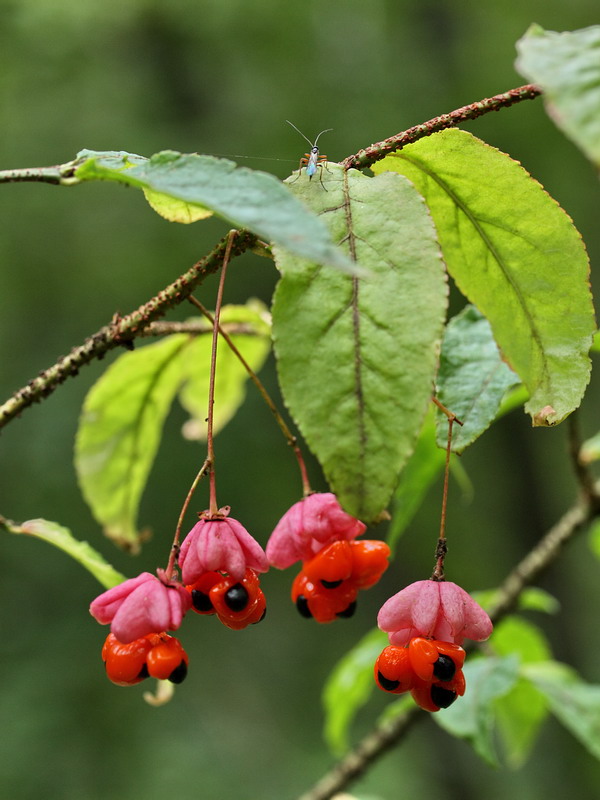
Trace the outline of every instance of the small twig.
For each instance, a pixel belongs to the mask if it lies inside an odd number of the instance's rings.
[[[102,328],[77,347],[67,356],[62,357],[52,366],[42,372],[14,394],[0,406],[0,429],[16,417],[26,408],[50,395],[65,380],[78,374],[80,367],[102,357],[111,349],[130,342],[155,319],[165,314],[167,310],[181,303],[208,275],[217,271],[222,263],[229,237],[225,237],[208,255],[199,261],[180,277],[135,311]],[[247,232],[239,232],[231,255],[240,255],[257,241],[257,237]]]
[[[443,405],[435,395],[432,395],[432,401],[442,413],[444,413],[448,419],[453,421],[462,427],[464,423],[452,412],[444,405]]]
[[[384,140],[371,145],[344,159],[341,163],[345,169],[355,168],[362,169],[370,166],[387,155],[438,131],[455,126],[463,122],[474,119],[486,113],[508,107],[523,100],[533,99],[542,94],[540,87],[528,84],[460,108],[448,113],[433,118],[426,122],[408,129]]]
[[[600,514],[598,506],[584,498],[575,503],[508,575],[499,588],[495,603],[488,613],[495,625],[515,607],[522,592],[537,579],[559,555],[566,543]],[[428,714],[415,707],[390,721],[377,724],[369,734],[364,738],[306,793],[298,800],[330,800],[357,779],[383,754],[402,739],[408,730],[417,720],[426,718]],[[594,497],[600,493],[600,484],[594,484]]]
[[[213,330],[212,326],[203,320],[199,319],[191,319],[180,322],[176,321],[170,322],[165,321],[153,322],[144,330],[138,335],[141,337],[156,337],[182,333],[197,336],[211,334]],[[240,335],[252,337],[256,337],[260,335],[252,324],[245,323],[226,323],[219,327],[231,336]]]

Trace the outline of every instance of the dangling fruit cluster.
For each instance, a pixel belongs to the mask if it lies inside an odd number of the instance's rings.
[[[192,597],[192,608],[196,613],[206,615],[215,614],[222,623],[231,629],[240,630],[251,624],[259,623],[266,615],[266,600],[259,584],[259,578],[254,570],[247,568],[241,580],[237,580],[232,576],[216,571],[206,572],[192,584],[186,586]]]
[[[358,591],[372,586],[378,581],[388,565],[389,547],[384,542],[375,540],[354,541],[338,540],[324,547],[312,558],[303,562],[302,569],[295,579],[292,586],[292,599],[302,616],[312,618],[321,623],[331,622],[338,617],[345,618],[350,617],[355,613]]]
[[[175,684],[181,683],[187,675],[188,657],[180,642],[176,638],[164,633],[152,633],[128,643],[122,643],[110,632],[102,648],[102,658],[105,664],[107,677],[114,683],[120,686],[134,685],[149,677],[170,681]]]
[[[374,672],[377,685],[385,691],[396,694],[400,694],[409,691],[417,704],[426,711],[435,712],[450,705],[465,692],[465,679],[462,670],[465,658],[465,650],[457,644],[421,637],[416,637],[411,639],[407,646],[402,647],[391,645],[386,647],[379,656],[375,664]]]

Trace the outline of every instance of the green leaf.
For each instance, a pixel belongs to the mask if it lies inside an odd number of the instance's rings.
[[[137,529],[137,517],[140,500],[160,442],[164,422],[177,392],[183,405],[193,417],[184,426],[184,434],[193,439],[205,439],[212,337],[212,332],[196,336],[180,333],[167,337],[161,342],[139,348],[118,358],[90,391],[85,401],[76,442],[75,463],[82,491],[95,517],[104,527],[107,536],[126,549],[138,551],[141,535]],[[230,337],[255,373],[262,365],[270,349],[269,320],[264,304],[252,300],[246,306],[226,306],[222,307],[221,322],[224,327],[235,325],[240,329]],[[228,422],[244,399],[247,372],[224,340],[220,339],[217,356],[214,429],[215,434]]]
[[[192,417],[184,426],[183,433],[186,438],[193,440],[205,440],[207,431],[207,408],[212,340],[212,335],[204,335],[196,338],[186,351],[186,380],[179,394],[179,400]],[[232,341],[255,374],[260,370],[270,351],[270,320],[266,307],[258,301],[254,300],[243,306],[231,305],[221,307],[221,327],[236,325],[245,331],[229,335]],[[214,434],[218,433],[234,415],[245,399],[248,373],[222,337],[218,343],[214,411]]]
[[[390,174],[371,178],[329,163],[330,173],[322,173],[326,189],[302,176],[290,187],[329,224],[333,238],[340,242],[369,277],[350,276],[324,269],[275,249],[275,257],[284,274],[276,290],[273,307],[273,337],[284,400],[308,444],[317,457],[333,490],[346,510],[367,522],[377,519],[389,501],[401,470],[412,450],[431,396],[447,299],[447,285],[432,223],[423,202],[409,182]]]
[[[323,702],[325,714],[324,735],[327,743],[334,755],[340,755],[348,749],[348,731],[351,723],[358,710],[365,704],[376,686],[373,673],[375,661],[388,642],[386,634],[378,629],[373,629],[367,634],[349,651],[340,660],[332,671],[324,687],[323,694]]]
[[[587,749],[591,754],[600,760],[600,685],[586,684],[571,668],[557,662],[543,662],[524,666],[523,671],[526,676],[545,697],[552,712],[562,723]]]
[[[104,588],[109,589],[123,582],[127,579],[116,570],[92,547],[86,542],[75,539],[70,530],[55,522],[39,519],[34,519],[18,525],[9,523],[4,526],[12,533],[30,535],[47,542],[66,553],[87,569],[100,583]]]
[[[78,164],[73,181],[111,180],[137,187],[149,192],[153,207],[160,206],[160,213],[178,221],[194,221],[186,218],[186,205],[192,217],[201,218],[209,210],[237,227],[243,227],[301,257],[352,272],[353,264],[333,243],[325,224],[308,211],[276,177],[267,173],[238,167],[234,162],[209,156],[165,151],[156,154],[149,159],[123,152],[97,152],[86,150],[78,154]],[[183,202],[185,206],[176,208],[169,204],[173,200]]]
[[[481,757],[494,767],[499,765],[493,742],[494,708],[496,700],[509,692],[514,686],[518,678],[518,659],[514,657],[505,658],[481,658],[472,660],[465,664],[464,671],[467,687],[464,697],[459,697],[453,705],[433,715],[434,719],[440,726],[453,735],[467,740]]]
[[[134,552],[139,550],[140,535],[137,530],[137,512],[142,493],[159,445],[164,421],[183,379],[183,360],[179,357],[193,339],[185,334],[177,334],[162,341],[123,355],[113,363],[88,393],[83,408],[76,440],[75,464],[81,489],[95,517],[104,527],[106,535],[121,546]]]
[[[473,305],[467,305],[464,310],[448,322],[442,345],[440,364],[437,380],[437,397],[464,425],[453,425],[452,451],[460,453],[486,430],[497,416],[502,399],[509,388],[519,383],[519,379],[502,360],[488,321]],[[438,410],[436,421],[438,447],[445,448],[447,442],[448,418]]]
[[[509,765],[515,768],[523,765],[527,759],[534,744],[541,725],[548,715],[547,702],[541,693],[526,679],[520,677],[512,690],[498,701],[496,709],[499,729]],[[509,616],[496,626],[490,642],[491,646],[496,653],[505,656],[513,654],[518,656],[521,664],[533,663],[551,659],[551,651],[546,638],[539,628],[531,623],[516,616]]]
[[[190,224],[208,217],[212,216],[212,211],[202,206],[190,204],[173,198],[169,195],[145,189],[144,195],[149,205],[160,215],[169,221],[185,224]]]
[[[397,543],[426,497],[428,491],[442,471],[445,463],[445,452],[438,447],[435,440],[435,409],[431,404],[414,450],[401,474],[400,480],[394,496],[394,504],[392,520],[389,527],[386,540],[393,551]]]
[[[577,31],[559,33],[545,30],[535,23],[516,44],[518,55],[515,68],[529,80],[543,88],[545,104],[549,115],[563,132],[580,148],[593,163],[600,167],[600,26],[596,25]]]
[[[410,145],[372,166],[375,173],[392,170],[406,175],[426,199],[435,222],[448,269],[462,293],[487,317],[503,357],[519,376],[531,394],[526,407],[536,425],[557,424],[578,406],[590,376],[589,348],[596,328],[590,291],[588,259],[580,235],[562,209],[517,162],[468,133],[455,129],[442,131]]]

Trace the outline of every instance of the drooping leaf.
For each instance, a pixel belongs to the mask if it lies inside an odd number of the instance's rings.
[[[354,717],[358,711],[367,701],[376,686],[373,673],[375,661],[388,642],[386,634],[378,629],[374,629],[359,640],[357,644],[340,659],[329,676],[323,690],[323,702],[325,714],[324,731],[325,739],[333,754],[340,755],[348,749],[348,731]]]
[[[170,221],[185,224],[190,224],[208,217],[212,216],[212,211],[200,205],[194,205],[174,198],[169,195],[145,189],[144,195],[149,205],[161,216]]]
[[[502,360],[488,322],[474,306],[469,305],[447,324],[442,345],[440,364],[437,379],[437,397],[464,425],[453,425],[452,451],[460,453],[488,428],[497,415],[502,400],[507,390],[519,382],[519,378]],[[448,424],[447,417],[439,410],[436,419],[438,447],[446,447]]]
[[[212,332],[199,335],[177,334],[166,337],[162,342],[141,347],[118,358],[89,392],[84,405],[76,442],[75,463],[82,491],[95,517],[104,527],[107,536],[123,547],[135,551],[139,548],[140,538],[137,527],[137,517],[140,500],[160,442],[164,422],[177,391],[183,404],[193,417],[184,428],[189,438],[205,438]],[[263,304],[251,301],[246,306],[226,306],[222,308],[221,323],[225,329],[234,325],[239,329],[231,338],[251,368],[258,371],[270,348],[268,315]],[[224,340],[220,338],[216,369],[214,433],[218,432],[230,419],[244,399],[248,374]]]
[[[444,130],[410,145],[372,166],[377,174],[389,169],[407,176],[425,198],[434,219],[448,269],[461,291],[487,317],[502,355],[528,388],[530,396],[526,406],[535,426],[556,424],[578,406],[590,376],[589,348],[596,328],[590,291],[588,259],[579,234],[564,211],[516,161],[462,130]]]
[[[212,212],[237,227],[247,228],[259,236],[304,258],[309,258],[320,264],[328,264],[343,270],[353,270],[353,264],[333,243],[326,226],[305,208],[276,177],[267,173],[239,167],[231,161],[210,156],[164,151],[156,154],[149,159],[123,152],[98,152],[86,150],[79,153],[74,181],[111,180],[137,187],[150,193],[151,205],[160,207],[159,212],[171,220],[187,222],[207,216],[207,211]],[[173,206],[169,202],[173,200],[185,204]]]
[[[445,451],[437,446],[435,438],[435,410],[431,404],[414,450],[402,472],[394,497],[393,513],[386,540],[390,547],[394,549],[400,537],[404,532],[424,500],[430,488],[443,470],[445,462]]]
[[[81,489],[96,519],[103,525],[106,535],[121,546],[134,552],[139,549],[139,534],[137,528],[137,516],[140,499],[159,445],[164,421],[183,379],[183,362],[179,355],[193,340],[185,334],[176,334],[162,341],[125,354],[116,360],[90,390],[84,404],[76,440],[75,464]]]
[[[515,65],[517,70],[529,80],[543,88],[545,104],[549,115],[568,137],[574,141],[593,163],[600,167],[600,24],[572,32],[554,32],[545,30],[535,23],[517,43],[518,58]]]
[[[86,568],[100,583],[104,588],[109,589],[126,580],[124,576],[116,570],[92,547],[87,542],[77,540],[67,528],[55,522],[42,519],[34,519],[15,525],[9,524],[5,526],[11,533],[29,535],[40,539],[62,550]]]
[[[207,424],[206,423],[212,336],[200,336],[188,348],[185,359],[187,367],[186,380],[179,394],[179,400],[192,417],[184,426],[183,433],[186,438],[194,440],[206,440]],[[270,321],[265,305],[255,300],[243,306],[232,305],[222,306],[220,319],[222,327],[237,326],[240,332],[231,334],[231,340],[255,374],[260,370],[270,350]],[[219,340],[217,358],[213,430],[215,434],[231,419],[245,398],[248,373],[224,340]]]
[[[563,664],[553,661],[524,665],[523,671],[526,676],[545,697],[552,712],[562,723],[587,749],[591,754],[600,760],[600,685],[589,684],[582,680],[575,671]]]
[[[429,402],[436,367],[447,296],[444,272],[431,220],[421,199],[409,182],[389,174],[374,179],[329,163],[330,173],[323,172],[323,186],[302,176],[290,186],[329,226],[334,240],[342,241],[347,252],[368,275],[364,277],[345,275],[296,258],[276,248],[275,256],[283,275],[276,290],[273,307],[273,336],[283,397],[308,444],[317,457],[333,490],[346,510],[367,522],[377,519],[391,498],[400,470],[410,454]]]
[[[514,686],[518,678],[518,659],[514,657],[497,658],[493,657],[468,660],[465,665],[464,672],[467,686],[465,695],[459,698],[450,707],[432,715],[439,725],[453,735],[467,740],[481,757],[493,766],[498,766],[498,761],[493,740],[493,735],[495,712],[494,706],[497,699],[508,693]]]
[[[509,765],[516,768],[524,764],[534,744],[540,728],[548,713],[547,702],[537,688],[527,679],[519,678],[512,690],[497,701],[497,716],[499,729]],[[495,652],[502,656],[517,655],[521,664],[534,663],[551,659],[551,653],[549,645],[544,635],[538,627],[520,617],[509,616],[496,626],[490,643]]]

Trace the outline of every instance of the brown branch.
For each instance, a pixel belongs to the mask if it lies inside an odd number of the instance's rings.
[[[439,116],[358,151],[355,155],[349,156],[341,162],[342,166],[347,169],[352,168],[363,169],[382,159],[387,155],[402,148],[407,145],[441,130],[455,126],[463,122],[475,119],[481,115],[507,107],[523,100],[534,99],[542,93],[539,87],[529,84],[508,91],[476,102]]]
[[[559,555],[566,543],[600,514],[598,504],[585,497],[574,504],[525,557],[508,575],[498,590],[495,602],[489,612],[492,621],[496,624],[515,607],[521,594],[527,586],[531,585]],[[382,755],[401,740],[412,725],[420,719],[425,719],[428,714],[415,707],[390,721],[380,723],[323,777],[298,800],[330,800],[357,779]],[[594,498],[600,495],[600,484],[595,484]]]
[[[0,429],[17,416],[26,408],[50,395],[67,378],[77,375],[80,367],[97,358],[101,359],[107,351],[120,345],[132,346],[133,339],[142,333],[151,322],[188,297],[191,292],[206,276],[220,267],[227,240],[226,236],[212,252],[136,311],[103,327],[84,342],[24,386],[0,406]],[[344,167],[366,168],[389,153],[432,133],[527,99],[533,99],[542,92],[534,85],[526,85],[469,105],[416,126],[362,150],[341,162]],[[0,182],[44,182],[69,186],[77,160],[66,164],[50,167],[18,169],[0,171]],[[259,244],[258,237],[246,231],[237,235],[232,257]]]
[[[229,236],[227,236],[205,257],[143,305],[125,317],[117,318],[91,336],[81,345],[73,349],[69,355],[62,357],[52,366],[42,372],[0,406],[0,429],[17,416],[26,408],[50,395],[65,380],[78,374],[80,367],[95,359],[100,359],[110,350],[120,345],[131,346],[133,339],[155,319],[165,314],[167,310],[187,299],[192,292],[208,275],[217,271],[222,263]],[[239,255],[252,246],[258,239],[250,232],[241,232],[236,237],[231,255]]]

